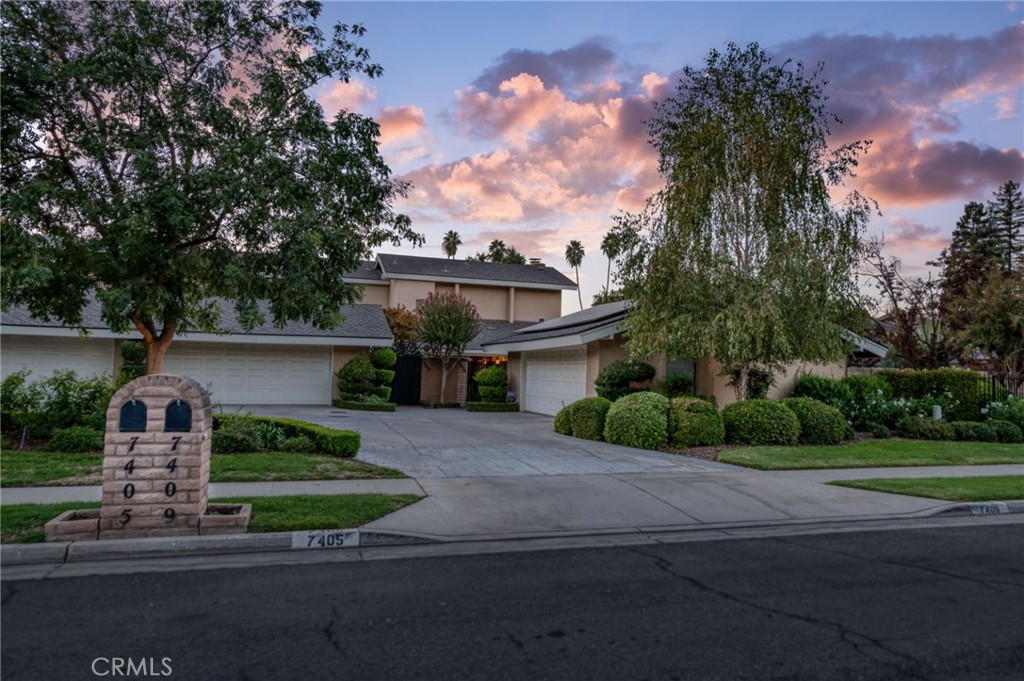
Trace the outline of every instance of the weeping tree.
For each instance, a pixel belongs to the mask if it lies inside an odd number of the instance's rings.
[[[406,216],[393,212],[392,201],[406,193],[406,184],[393,179],[378,150],[379,127],[372,119],[343,110],[329,121],[311,90],[324,80],[381,76],[382,70],[356,42],[364,33],[362,26],[338,24],[326,39],[316,25],[320,4],[298,0],[221,0],[204,2],[3,3],[0,7],[0,112],[2,116],[2,171],[3,305],[24,304],[33,315],[81,328],[85,304],[95,295],[106,324],[116,332],[138,331],[146,346],[146,372],[159,373],[166,350],[179,331],[219,331],[220,301],[233,305],[244,328],[299,319],[325,329],[340,323],[339,305],[358,301],[358,289],[342,280],[370,250],[385,243],[423,243]]]
[[[741,400],[747,393],[747,379],[752,366],[776,370],[793,361],[823,362],[840,358],[846,351],[841,331],[857,318],[858,298],[854,269],[862,249],[861,236],[875,204],[853,192],[837,205],[830,197],[850,175],[869,142],[855,141],[829,150],[830,124],[838,120],[825,109],[824,83],[817,71],[807,74],[801,64],[777,63],[755,43],[742,49],[731,43],[724,52],[710,51],[702,68],[686,67],[673,95],[656,106],[656,116],[648,123],[649,140],[659,154],[659,172],[666,183],[639,214],[621,214],[614,219],[625,246],[619,276],[627,297],[635,301],[625,323],[630,352],[643,357],[659,351],[679,356],[718,358],[726,372],[738,372],[737,393]]]

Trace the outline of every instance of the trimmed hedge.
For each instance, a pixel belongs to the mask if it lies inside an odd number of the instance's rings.
[[[928,417],[914,416],[907,416],[899,420],[896,425],[895,430],[898,436],[913,439],[936,440],[956,440],[956,433],[949,423],[934,420]]]
[[[73,426],[68,428],[59,428],[54,430],[53,435],[46,449],[56,452],[70,453],[100,451],[104,450],[104,441],[105,435],[104,431],[84,426]]]
[[[665,396],[647,391],[625,395],[614,402],[607,413],[603,438],[609,443],[645,449],[656,449],[665,445],[667,441],[668,412],[670,401]]]
[[[478,391],[483,402],[496,403],[506,402],[508,379],[505,367],[493,365],[476,372],[472,377],[478,387]]]
[[[669,413],[669,442],[672,446],[682,448],[705,446],[719,446],[725,442],[725,428],[723,419],[714,406],[706,401],[690,397],[677,397],[671,401]]]
[[[674,372],[669,374],[662,380],[658,382],[656,391],[670,398],[683,397],[692,397],[695,383],[693,374],[686,372]]]
[[[279,417],[266,417],[245,415],[215,414],[213,418],[214,433],[225,424],[233,420],[248,419],[275,425],[280,428],[285,436],[291,438],[302,436],[308,437],[312,441],[316,451],[326,454],[341,457],[352,457],[358,453],[361,442],[360,433],[355,431],[335,429],[295,419]]]
[[[995,430],[999,442],[1004,443],[1019,443],[1024,442],[1024,432],[1016,425],[1008,421],[997,419],[990,419],[984,423]]]
[[[394,379],[396,373],[395,370],[389,369],[376,369],[376,380],[379,386],[390,386]]]
[[[601,441],[603,437],[607,414],[613,402],[601,397],[591,397],[579,400],[570,405],[570,421],[572,429],[572,435],[578,438]]]
[[[374,367],[378,369],[391,369],[397,364],[397,354],[392,348],[378,348],[371,351],[369,359]]]
[[[348,400],[338,398],[332,401],[332,406],[339,408],[352,410],[365,411],[394,412],[397,408],[397,404],[389,402],[371,402]]]
[[[879,373],[891,386],[895,397],[910,398],[939,397],[949,395],[953,403],[946,409],[944,416],[951,421],[976,421],[980,417],[982,402],[978,386],[978,375],[970,371],[953,369],[937,369],[935,370],[886,370]]]
[[[466,412],[518,412],[520,409],[518,403],[496,402],[466,402]]]
[[[948,424],[952,427],[957,441],[999,442],[999,436],[995,428],[987,423],[964,421],[955,421]]]
[[[553,429],[556,433],[564,435],[572,436],[571,407],[573,405],[568,405],[555,414]]]
[[[839,410],[813,398],[805,397],[793,397],[781,401],[797,416],[800,424],[799,442],[803,444],[818,445],[825,445],[838,444],[844,440],[847,426],[845,417]]]
[[[631,387],[633,383],[641,383],[652,380],[656,372],[655,368],[650,364],[636,360],[628,359],[613,362],[600,371],[595,381],[595,387],[598,395],[613,402],[628,394],[644,391],[644,389]]]
[[[750,399],[728,405],[723,410],[722,415],[725,425],[727,441],[732,443],[756,445],[784,445],[793,446],[798,443],[800,434],[800,423],[796,415],[785,404],[764,399]]]

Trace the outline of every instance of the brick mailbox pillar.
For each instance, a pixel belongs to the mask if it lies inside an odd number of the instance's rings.
[[[116,392],[108,408],[104,451],[102,503],[99,520],[99,539],[184,535],[199,535],[201,519],[207,508],[212,426],[211,402],[209,396],[199,383],[188,377],[158,374],[136,378]]]

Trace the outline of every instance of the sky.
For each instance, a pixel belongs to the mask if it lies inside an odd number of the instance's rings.
[[[410,195],[395,205],[427,239],[423,248],[387,247],[380,250],[442,257],[441,238],[450,228],[462,236],[458,258],[474,255],[495,238],[574,277],[563,256],[569,240],[579,239],[587,252],[579,272],[584,308],[606,282],[608,264],[599,243],[620,211],[637,212],[662,183],[644,123],[654,115],[653,103],[672,94],[683,66],[701,66],[709,50],[757,42],[776,59],[823,65],[828,108],[844,122],[832,128],[831,145],[866,138],[873,142],[847,186],[877,200],[882,215],[873,218],[867,232],[885,237],[888,253],[900,257],[908,274],[923,273],[946,245],[967,201],[987,201],[1006,180],[1024,181],[1024,1],[1006,2],[746,2],[514,2],[326,2],[320,20],[325,30],[338,22],[364,25],[367,34],[358,41],[385,70],[381,78],[321,83],[316,93],[329,116],[343,108],[374,117],[381,125],[381,151],[395,174],[411,183]],[[580,309],[576,292],[563,293],[563,314]]]

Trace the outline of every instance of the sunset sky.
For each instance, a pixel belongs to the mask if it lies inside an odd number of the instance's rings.
[[[868,231],[884,234],[890,250],[915,272],[944,248],[966,201],[987,199],[1003,181],[1024,179],[1024,10],[1021,2],[753,3],[547,3],[327,2],[320,22],[327,28],[338,21],[363,24],[368,30],[361,43],[384,68],[383,78],[324,84],[318,94],[329,115],[343,107],[373,116],[382,126],[382,151],[396,174],[412,182],[413,191],[399,206],[427,238],[423,249],[381,249],[441,257],[441,235],[454,228],[465,241],[457,257],[471,256],[497,237],[573,277],[563,257],[567,242],[579,238],[587,252],[580,274],[584,305],[604,285],[607,263],[598,246],[618,210],[637,211],[661,183],[643,122],[653,114],[652,103],[670,94],[684,65],[701,66],[709,49],[757,41],[780,60],[790,58],[811,65],[823,60],[830,107],[845,123],[833,128],[834,142],[872,138],[873,144],[850,186],[877,200],[884,216],[874,218]],[[579,309],[575,293],[564,294],[563,313]]]

